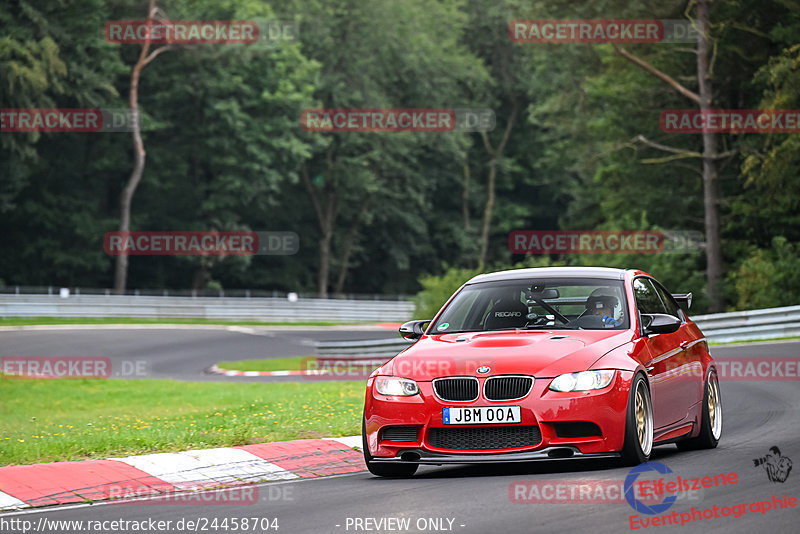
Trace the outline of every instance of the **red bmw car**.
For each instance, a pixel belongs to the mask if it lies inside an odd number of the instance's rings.
[[[412,477],[420,464],[480,463],[589,458],[620,458],[631,466],[648,460],[653,446],[675,442],[680,449],[715,448],[722,432],[722,410],[718,377],[703,334],[683,310],[691,305],[691,294],[670,294],[662,285],[642,270],[567,267],[511,270],[477,276],[461,286],[432,321],[412,321],[401,326],[401,336],[417,341],[371,374],[367,384],[363,426],[363,449],[368,469],[377,476]]]

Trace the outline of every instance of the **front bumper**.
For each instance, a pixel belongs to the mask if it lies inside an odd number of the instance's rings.
[[[443,401],[434,394],[432,383],[419,381],[420,394],[409,397],[384,396],[375,391],[373,377],[367,383],[365,410],[366,437],[370,455],[375,462],[396,462],[434,464],[459,463],[484,463],[589,458],[614,458],[623,447],[626,415],[632,372],[618,370],[612,383],[602,390],[562,393],[549,390],[550,378],[535,378],[532,390],[525,398],[511,401],[489,401],[481,395],[475,401],[455,403]],[[429,440],[429,430],[434,429],[502,428],[537,425],[541,433],[541,442],[522,447],[491,449],[446,449],[433,446]],[[448,406],[505,406],[520,406],[522,422],[517,424],[493,425],[444,425],[441,409]],[[600,428],[600,435],[573,437],[558,436],[556,426],[560,422],[592,422]],[[417,440],[405,442],[380,439],[382,428],[395,425],[410,425],[419,427]],[[480,389],[482,393],[484,377],[480,377]]]
[[[476,464],[542,461],[586,459],[606,459],[619,458],[620,454],[615,452],[601,453],[592,453],[584,454],[577,447],[571,446],[566,447],[557,446],[531,451],[523,452],[485,454],[450,454],[433,452],[422,449],[411,449],[405,450],[394,457],[374,457],[372,462],[385,463],[403,463],[441,465],[446,464]]]

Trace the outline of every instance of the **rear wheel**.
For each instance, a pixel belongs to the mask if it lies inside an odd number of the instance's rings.
[[[722,431],[722,408],[719,383],[716,373],[712,372],[705,384],[701,420],[701,428],[700,433],[697,437],[677,442],[676,445],[678,449],[683,451],[687,450],[708,449],[717,447]]]
[[[653,414],[650,393],[647,382],[642,374],[637,373],[634,377],[631,387],[627,409],[624,446],[622,452],[622,462],[626,465],[637,465],[648,460],[652,451],[653,441]]]
[[[408,478],[414,475],[418,468],[418,464],[386,463],[377,463],[372,461],[372,457],[369,451],[366,430],[365,418],[362,418],[362,444],[364,457],[367,468],[373,475],[390,478]]]

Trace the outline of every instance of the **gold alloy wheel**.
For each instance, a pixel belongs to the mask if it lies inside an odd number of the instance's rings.
[[[637,385],[635,397],[635,407],[636,427],[640,448],[645,455],[649,455],[651,451],[653,440],[653,430],[652,411],[649,397],[643,381]]]
[[[708,406],[709,422],[712,434],[714,439],[718,440],[721,434],[722,420],[722,411],[719,390],[719,384],[715,374],[709,378],[708,385]]]

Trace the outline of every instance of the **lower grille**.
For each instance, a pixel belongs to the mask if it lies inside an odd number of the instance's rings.
[[[474,428],[430,428],[428,435],[428,441],[430,445],[437,448],[463,450],[505,449],[537,445],[542,440],[539,426],[526,425],[526,426]]]
[[[479,386],[477,378],[471,377],[465,377],[463,378],[446,378],[433,380],[433,385],[436,395],[441,399],[446,401],[467,402],[477,399],[478,395]]]
[[[381,429],[380,436],[380,440],[385,441],[416,442],[418,441],[419,426],[399,426],[388,426]]]

